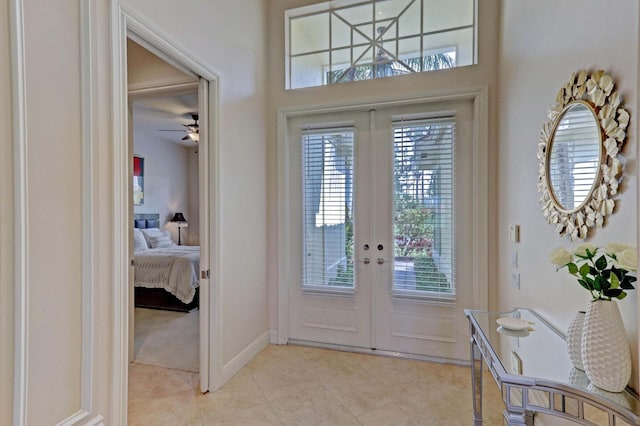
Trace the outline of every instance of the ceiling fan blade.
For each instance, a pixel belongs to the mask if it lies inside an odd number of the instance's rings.
[[[188,136],[184,136],[184,137],[180,139],[184,141],[185,140],[191,140],[191,138],[187,135]]]
[[[184,132],[187,130],[183,130],[167,129],[158,129],[158,131],[165,131],[180,132]]]

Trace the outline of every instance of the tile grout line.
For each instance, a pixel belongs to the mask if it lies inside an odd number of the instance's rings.
[[[284,426],[284,424],[282,420],[272,405],[270,400],[268,399],[264,393],[264,392],[257,382],[253,376],[253,372],[249,370],[248,369],[248,373],[252,381],[262,396],[273,413],[276,417],[280,425]],[[245,368],[247,367],[242,367]]]

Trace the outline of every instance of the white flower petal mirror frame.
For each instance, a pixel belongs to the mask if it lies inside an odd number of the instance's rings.
[[[573,240],[587,238],[590,228],[601,228],[605,223],[605,218],[614,211],[616,194],[622,177],[622,165],[620,153],[626,137],[626,129],[629,123],[629,112],[623,108],[620,94],[614,90],[614,82],[610,75],[601,70],[590,73],[584,69],[572,74],[568,83],[558,91],[554,105],[548,110],[548,121],[543,125],[537,155],[539,164],[538,177],[538,187],[542,211],[547,222],[556,226],[556,232]],[[582,142],[587,128],[591,128],[590,142]],[[583,157],[589,149],[589,158]]]

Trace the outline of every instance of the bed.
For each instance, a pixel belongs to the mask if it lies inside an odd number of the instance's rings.
[[[199,246],[178,246],[172,241],[168,231],[159,230],[159,214],[134,214],[134,266],[135,306],[147,308],[189,312],[198,308],[200,259],[200,253]]]

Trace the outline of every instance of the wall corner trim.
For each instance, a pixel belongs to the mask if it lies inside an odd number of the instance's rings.
[[[28,202],[27,145],[26,86],[25,61],[24,17],[22,0],[11,0],[9,5],[10,9],[10,39],[11,49],[10,58],[12,66],[11,75],[13,90],[13,124],[14,176],[15,184],[14,195],[15,217],[14,221],[15,263],[15,295],[14,304],[15,330],[14,345],[15,349],[14,370],[13,421],[14,425],[27,425],[28,375],[28,302],[29,298],[28,245]]]

